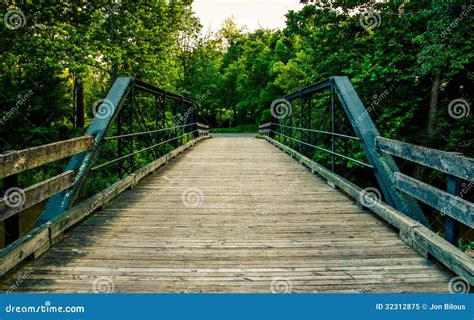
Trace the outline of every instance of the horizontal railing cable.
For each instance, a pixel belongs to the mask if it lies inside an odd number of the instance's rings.
[[[360,140],[358,137],[352,136],[336,133],[325,131],[297,127],[289,126],[276,123],[273,124],[275,125],[287,128],[299,130],[304,131],[319,133],[346,138],[358,141]]]
[[[189,124],[165,128],[154,130],[139,132],[121,135],[107,137],[103,139],[107,140],[111,140],[129,137],[133,137],[136,136],[149,134],[154,133],[161,132],[174,129],[191,126],[191,125],[195,125],[197,123],[191,123]]]
[[[90,169],[92,170],[96,170],[114,163],[140,153],[156,147],[168,142],[181,138],[187,135],[194,134],[192,133],[197,132],[197,130],[192,131],[179,136],[173,138],[145,148],[129,154],[115,159],[96,166]]]
[[[324,148],[313,145],[300,140],[298,140],[286,135],[275,131],[270,129],[269,131],[274,132],[274,133],[285,137],[297,142],[319,150],[345,159],[349,161],[353,162],[365,167],[373,169],[373,166],[369,164],[360,161],[343,155]]]

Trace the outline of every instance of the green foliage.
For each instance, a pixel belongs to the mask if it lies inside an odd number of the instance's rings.
[[[448,106],[454,99],[462,99],[472,106],[473,82],[472,68],[474,53],[471,34],[474,8],[472,1],[458,0],[434,1],[392,1],[370,5],[365,1],[338,0],[305,6],[299,12],[291,11],[286,14],[286,28],[279,30],[260,29],[246,34],[230,18],[216,34],[201,35],[201,26],[191,9],[191,1],[143,0],[124,0],[118,5],[113,1],[12,1],[0,4],[0,12],[7,13],[20,7],[26,18],[24,25],[14,31],[0,23],[0,151],[19,149],[82,135],[84,131],[77,115],[85,114],[85,126],[92,120],[91,104],[104,96],[115,77],[123,75],[139,78],[165,89],[179,92],[199,102],[200,120],[215,128],[213,132],[256,132],[256,125],[270,120],[270,103],[283,95],[334,75],[349,76],[372,118],[383,136],[474,156],[472,114],[457,119],[450,116]],[[105,172],[90,176],[85,188],[85,194],[104,187],[119,176]],[[360,20],[361,14],[372,14],[380,23],[373,28],[364,29]],[[24,177],[22,183],[27,184],[51,175],[51,172],[37,171]],[[428,117],[433,87],[439,90],[434,114]],[[112,157],[116,146],[112,144],[103,151],[104,162]],[[347,146],[353,157],[363,160],[363,153],[354,146]],[[320,115],[325,100],[316,98],[314,116]],[[151,159],[141,154],[136,159],[138,165],[148,163]],[[383,101],[372,106],[375,99],[383,94]],[[145,121],[151,125],[154,119],[151,113]],[[77,93],[82,84],[85,95]],[[319,155],[321,161],[328,161],[327,156]],[[441,80],[438,86],[434,80],[438,75]],[[86,110],[79,109],[82,100]],[[431,133],[428,124],[434,127]]]
[[[391,1],[387,3],[378,3],[371,7],[364,1],[334,1],[330,4],[308,5],[298,12],[290,11],[287,15],[287,27],[282,31],[260,30],[250,33],[243,33],[230,21],[226,22],[216,38],[205,39],[191,54],[208,59],[195,60],[202,67],[194,66],[195,73],[189,78],[210,80],[206,86],[212,93],[202,114],[213,127],[231,127],[246,123],[259,124],[270,120],[269,106],[273,100],[285,94],[333,75],[346,75],[350,77],[367,108],[377,97],[388,91],[382,102],[369,110],[370,115],[384,136],[434,147],[474,155],[474,151],[466,141],[474,132],[472,116],[455,119],[448,114],[449,101],[459,98],[472,102],[472,62],[473,49],[469,34],[472,23],[472,11],[464,0],[444,1]],[[437,109],[433,119],[435,128],[434,133],[428,132],[428,113],[433,82],[433,72],[441,70],[441,83]],[[365,30],[360,23],[360,15],[350,11],[357,7],[362,13],[371,12],[379,17],[380,24],[372,29]],[[190,86],[182,84],[189,92],[195,88],[192,81]],[[219,83],[218,88],[212,88],[211,83]],[[215,51],[208,51],[211,43]],[[212,61],[214,67],[207,66]]]
[[[256,125],[250,124],[243,124],[238,126],[230,128],[214,128],[210,129],[210,133],[258,133],[258,128]]]

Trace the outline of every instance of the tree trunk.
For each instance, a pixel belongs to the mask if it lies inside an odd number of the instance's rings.
[[[427,131],[430,136],[434,133],[434,124],[436,119],[436,115],[438,110],[439,100],[439,93],[441,78],[441,72],[438,68],[434,74],[434,78],[432,83],[431,94],[430,102],[427,125]]]
[[[76,90],[76,127],[79,128],[83,128],[85,124],[84,111],[85,113],[84,100],[84,86],[83,81],[76,78],[75,82]]]
[[[73,78],[73,97],[72,104],[73,102],[72,118],[72,123],[75,128],[76,126],[76,106],[77,98],[76,100],[77,92],[77,83],[75,78]]]
[[[441,80],[441,71],[438,69],[434,72],[432,84],[430,101],[427,120],[427,131],[429,138],[433,135],[435,131],[435,126],[434,126],[436,119],[436,115],[438,111],[439,101],[439,92]],[[414,178],[420,180],[423,176],[426,170],[425,166],[417,165],[413,173]]]

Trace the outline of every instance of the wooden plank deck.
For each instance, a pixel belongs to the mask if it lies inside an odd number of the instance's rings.
[[[220,136],[204,141],[145,179],[136,187],[123,193],[104,210],[93,215],[69,233],[42,257],[35,261],[26,263],[8,273],[0,282],[2,291],[27,292],[301,292],[447,292],[451,273],[432,261],[426,260],[400,240],[397,232],[372,213],[359,209],[351,198],[329,186],[322,178],[313,175],[291,158],[264,140],[246,136]]]

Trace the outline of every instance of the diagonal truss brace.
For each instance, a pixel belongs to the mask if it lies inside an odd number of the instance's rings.
[[[94,118],[86,131],[85,135],[92,135],[94,138],[94,148],[76,155],[71,158],[65,170],[72,170],[77,172],[74,181],[73,187],[56,194],[49,199],[39,218],[38,225],[41,225],[62,213],[71,207],[75,200],[88,172],[99,153],[104,142],[104,138],[111,127],[115,118],[117,117],[134,83],[134,79],[130,77],[118,77],[115,81],[99,108],[100,112],[97,112]]]

